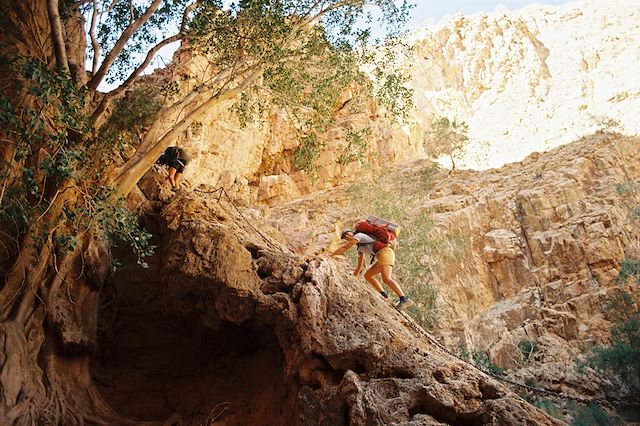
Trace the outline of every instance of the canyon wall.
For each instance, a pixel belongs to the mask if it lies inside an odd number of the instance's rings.
[[[431,252],[425,245],[422,267],[430,272],[430,283],[438,292],[435,332],[452,352],[463,348],[486,351],[494,364],[517,371],[524,378],[535,378],[536,383],[558,390],[566,388],[582,390],[583,395],[595,395],[608,385],[595,378],[592,369],[576,374],[574,362],[595,346],[610,343],[611,318],[605,307],[607,299],[621,290],[616,278],[622,261],[640,256],[640,242],[637,225],[631,221],[629,208],[639,201],[619,194],[620,185],[640,181],[640,140],[615,134],[599,133],[543,154],[533,154],[521,162],[485,172],[463,171],[450,175],[443,170],[433,175],[430,189],[415,198],[415,204],[433,219],[435,226],[430,230],[412,232],[428,232],[431,240],[444,242]],[[356,211],[347,187],[280,206],[269,211],[265,219],[285,235],[293,248],[310,256],[331,250],[339,243],[339,231],[370,211]],[[408,181],[418,182],[422,171],[433,166],[429,162],[417,161],[404,165],[399,174],[409,175]],[[524,360],[518,347],[523,340],[536,345],[536,358]],[[403,239],[401,233],[397,269],[403,266]],[[419,295],[414,294],[419,306],[424,304]]]
[[[424,156],[425,132],[434,116],[446,116],[466,121],[469,125],[470,143],[458,166],[483,169],[521,160],[531,152],[542,151],[573,141],[584,135],[611,128],[630,134],[640,132],[637,116],[640,106],[640,82],[635,75],[640,63],[640,3],[632,0],[609,2],[602,0],[582,0],[555,7],[535,5],[513,12],[480,13],[468,16],[458,15],[417,31],[408,38],[415,51],[406,70],[411,79],[409,85],[414,91],[415,109],[406,123],[399,125],[380,115],[377,105],[372,101],[365,113],[355,114],[347,108],[336,107],[334,127],[324,135],[325,151],[317,163],[317,175],[294,170],[292,158],[299,143],[284,111],[272,110],[262,121],[240,126],[231,101],[208,112],[177,141],[194,153],[194,161],[185,173],[186,181],[193,187],[200,185],[222,186],[249,201],[272,205],[356,179],[369,169]],[[170,74],[156,73],[159,85],[175,77],[185,82],[194,76],[206,77],[210,65],[202,58],[194,57],[187,51],[179,50],[173,59],[178,65]],[[356,161],[344,165],[335,161],[346,142],[346,128],[371,128],[363,165]],[[345,102],[351,97],[346,92]]]
[[[610,313],[606,308],[607,299],[622,289],[616,280],[621,263],[626,259],[637,258],[640,253],[637,225],[630,218],[630,207],[639,202],[617,193],[620,185],[640,181],[640,140],[601,133],[547,153],[533,155],[521,162],[481,174],[469,173],[438,183],[423,206],[433,214],[443,235],[465,235],[463,252],[451,261],[432,268],[447,314],[442,323],[450,342],[487,350],[496,364],[509,368],[526,367],[517,345],[524,340],[538,343],[540,367],[535,373],[540,383],[559,386],[566,380],[577,387],[586,386],[574,376],[574,360],[594,346],[609,344]]]
[[[467,167],[483,169],[521,160],[529,153],[553,148],[610,125],[605,118],[618,120],[618,129],[635,135],[640,131],[640,123],[637,118],[640,107],[640,82],[636,76],[640,61],[640,3],[633,0],[610,2],[602,0],[581,0],[554,7],[537,4],[512,12],[479,13],[467,16],[459,15],[415,32],[411,38],[416,53],[409,67],[416,106],[411,133],[412,139],[420,139],[434,116],[445,116],[468,122],[470,143],[463,162]]]
[[[481,168],[508,165],[483,172],[438,170],[431,185],[419,198],[420,208],[436,222],[432,237],[444,240],[444,254],[425,253],[423,263],[439,293],[437,335],[452,351],[461,346],[487,351],[492,361],[554,389],[581,389],[584,395],[596,395],[609,385],[593,378],[593,370],[578,376],[572,364],[594,345],[608,343],[610,322],[602,303],[619,289],[614,281],[623,259],[639,256],[637,233],[629,223],[626,206],[615,187],[640,178],[638,138],[598,131],[611,125],[604,118],[616,119],[625,133],[639,133],[640,87],[634,73],[640,62],[640,3],[625,0],[611,4],[586,0],[555,7],[532,6],[516,12],[459,16],[412,35],[416,58],[410,69],[417,108],[410,125],[400,128],[379,115],[373,102],[367,114],[352,116],[348,110],[336,110],[336,125],[326,136],[327,151],[320,159],[317,177],[293,170],[291,156],[298,144],[282,112],[272,111],[265,122],[240,128],[229,104],[211,111],[179,141],[196,154],[185,175],[190,186],[224,187],[235,199],[260,205],[252,213],[280,231],[291,251],[311,257],[335,248],[340,230],[371,211],[358,211],[342,183],[356,183],[369,169],[378,170],[383,161],[419,181],[423,170],[434,166],[422,158],[425,129],[433,115],[452,115],[469,123],[471,142],[465,165]],[[355,162],[342,166],[335,160],[348,127],[354,123],[374,129],[369,139],[368,167]],[[205,72],[207,64],[198,59],[184,58],[176,72],[197,76]],[[539,351],[525,363],[517,349],[522,340],[535,342]],[[397,254],[402,263],[402,247]]]

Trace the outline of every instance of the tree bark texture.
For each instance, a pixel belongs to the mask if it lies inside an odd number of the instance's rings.
[[[110,270],[110,256],[104,245],[88,234],[74,251],[59,255],[53,250],[45,248],[35,255],[32,250],[24,250],[19,253],[14,267],[8,274],[0,295],[4,302],[0,330],[0,388],[2,392],[0,415],[3,424],[70,424],[123,422],[107,405],[96,390],[90,377],[89,364],[96,345],[96,331],[99,291]],[[16,280],[21,283],[16,289],[6,284]]]
[[[74,249],[62,250],[53,237],[62,224],[60,214],[64,206],[76,202],[81,195],[69,188],[62,196],[56,197],[43,216],[31,218],[36,222],[59,224],[47,232],[39,234],[14,232],[3,224],[2,280],[0,286],[0,423],[9,425],[38,424],[119,424],[127,423],[108,406],[95,388],[90,375],[89,364],[96,345],[97,308],[100,290],[110,271],[110,257],[107,245],[90,232],[78,235]],[[52,38],[51,17],[47,2],[39,0],[0,0],[0,52],[2,56],[0,78],[5,96],[17,105],[30,103],[30,97],[15,83],[21,79],[8,64],[10,59],[20,57],[38,58],[52,69],[61,66],[57,62],[62,56],[72,66],[84,68],[84,35],[76,25],[82,21],[78,16],[65,19],[65,26],[56,28],[57,39]],[[10,169],[19,169],[23,166],[12,161],[14,148],[10,136],[3,133],[3,142],[0,146],[0,154]],[[33,235],[39,235],[42,241],[35,241]],[[52,2],[55,13],[59,2]],[[59,43],[65,37],[65,46]],[[32,149],[37,154],[39,147]]]

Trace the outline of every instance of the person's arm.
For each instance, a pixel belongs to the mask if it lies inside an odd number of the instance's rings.
[[[351,239],[332,253],[331,252],[331,256],[336,256],[344,254],[344,253],[352,247],[357,244],[358,240],[356,239]]]
[[[357,265],[353,273],[354,276],[358,276],[359,275],[362,268],[364,255],[362,252],[359,252],[358,254]]]

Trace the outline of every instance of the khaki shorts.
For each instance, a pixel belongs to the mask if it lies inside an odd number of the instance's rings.
[[[383,265],[387,265],[394,266],[395,262],[395,254],[393,250],[389,247],[384,247],[377,252],[376,257],[376,263]]]

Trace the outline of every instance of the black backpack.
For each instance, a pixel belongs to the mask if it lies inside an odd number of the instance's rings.
[[[173,161],[177,159],[179,151],[179,148],[175,146],[172,146],[167,148],[164,152],[158,159],[155,164],[164,165],[170,165]]]

